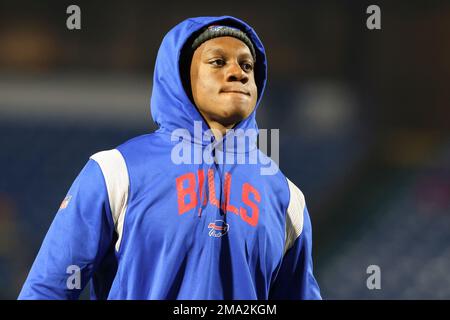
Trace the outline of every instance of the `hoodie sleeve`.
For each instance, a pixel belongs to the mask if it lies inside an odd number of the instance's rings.
[[[293,183],[288,180],[291,194],[291,198],[286,217],[286,240],[284,254],[279,270],[270,290],[269,299],[283,299],[287,300],[302,299],[308,300],[321,299],[320,289],[313,273],[312,246],[312,230],[310,217],[302,193]]]
[[[101,168],[97,162],[90,159],[72,184],[48,231],[21,291],[17,299],[77,299],[103,257],[112,243],[114,231],[114,225],[109,205],[107,190]]]

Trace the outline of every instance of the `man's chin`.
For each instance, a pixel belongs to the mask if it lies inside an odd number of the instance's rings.
[[[224,127],[230,129],[232,128],[238,123],[244,119],[244,117],[243,115],[238,113],[230,116],[227,116],[217,117],[215,121],[219,123]]]

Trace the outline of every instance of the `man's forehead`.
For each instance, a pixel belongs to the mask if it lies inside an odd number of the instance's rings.
[[[208,40],[202,44],[204,54],[229,54],[231,53],[241,55],[247,55],[250,59],[252,56],[250,50],[246,44],[240,40],[232,37],[224,36],[226,37],[220,37]]]

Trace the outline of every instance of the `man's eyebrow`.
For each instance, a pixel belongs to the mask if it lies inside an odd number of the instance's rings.
[[[221,48],[209,48],[205,50],[205,54],[211,54],[226,55],[226,52]],[[245,58],[254,61],[253,57],[252,56],[249,52],[242,52],[244,53],[240,53],[239,56],[241,58]]]
[[[254,61],[253,57],[250,53],[246,52],[242,53],[238,56],[249,59],[250,60]]]

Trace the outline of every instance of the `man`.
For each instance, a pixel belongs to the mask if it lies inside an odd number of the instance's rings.
[[[74,182],[54,219],[20,294],[19,299],[76,299],[90,279],[92,299],[320,299],[320,292],[312,271],[311,223],[302,192],[278,170],[271,174],[261,175],[261,161],[254,163],[248,160],[255,155],[268,163],[269,159],[257,149],[255,141],[247,139],[246,132],[257,130],[255,115],[266,81],[266,60],[263,46],[253,29],[233,16],[189,18],[176,26],[165,36],[158,53],[155,69],[151,105],[152,117],[160,128],[153,133],[135,138],[113,149],[93,155]],[[243,162],[230,161],[229,156],[247,160]],[[228,161],[216,161],[221,154]]]

